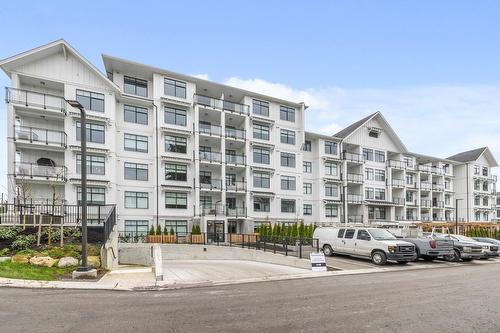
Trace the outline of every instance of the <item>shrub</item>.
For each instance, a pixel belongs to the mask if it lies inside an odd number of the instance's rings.
[[[174,229],[171,227],[170,230],[170,235],[175,235]]]
[[[156,231],[156,235],[162,235],[162,233],[161,226],[159,225],[157,225]]]
[[[199,225],[193,225],[192,228],[192,232],[190,232],[194,235],[198,235],[201,234],[201,229]]]
[[[164,228],[163,233],[164,235],[168,235],[169,234],[167,225],[165,225]]]
[[[14,227],[11,226],[7,227],[0,227],[0,240],[13,241],[19,234],[21,230],[19,227]]]
[[[155,230],[153,225],[152,225],[149,231],[149,235],[155,235]]]
[[[30,248],[35,244],[36,240],[36,236],[34,235],[18,235],[12,243],[11,248],[16,251],[25,250],[29,249]]]
[[[0,257],[6,256],[10,253],[10,249],[8,248],[4,248],[0,250]]]

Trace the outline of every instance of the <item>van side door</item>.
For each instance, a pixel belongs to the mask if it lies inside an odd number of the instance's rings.
[[[371,257],[372,242],[371,237],[367,230],[363,229],[358,229],[355,240],[355,247],[356,255],[367,257]]]
[[[354,237],[356,229],[346,229],[343,240],[342,245],[342,252],[347,254],[351,254],[355,255],[355,242]]]
[[[345,231],[345,229],[343,228],[339,228],[337,233],[333,235],[332,239],[334,239],[330,245],[331,245],[334,252],[342,252],[343,250],[343,245],[344,241],[343,239]]]

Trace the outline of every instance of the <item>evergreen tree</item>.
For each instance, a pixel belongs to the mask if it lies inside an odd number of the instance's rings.
[[[149,235],[155,235],[155,230],[153,225],[151,225],[151,227],[149,231]]]
[[[173,227],[171,227],[170,230],[170,235],[175,235],[175,233]]]
[[[159,224],[156,229],[156,235],[161,235],[162,233],[161,227]]]

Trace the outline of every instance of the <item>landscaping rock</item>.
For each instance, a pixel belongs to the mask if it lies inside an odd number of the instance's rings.
[[[60,268],[70,267],[74,266],[78,266],[79,262],[76,258],[70,257],[64,257],[60,259],[57,265]]]
[[[88,266],[91,268],[99,268],[101,266],[100,257],[98,256],[88,256],[87,262],[88,260]]]
[[[11,257],[0,257],[0,264],[2,262],[11,260]]]
[[[17,254],[11,257],[11,262],[16,263],[20,263],[25,264],[29,263],[29,256],[25,255],[21,255]]]
[[[56,260],[50,257],[31,257],[29,261],[30,264],[36,266],[52,267],[55,264]]]

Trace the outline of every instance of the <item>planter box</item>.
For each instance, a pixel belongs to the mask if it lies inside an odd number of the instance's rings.
[[[150,243],[162,243],[162,235],[148,235],[147,238],[147,242]]]
[[[202,234],[199,235],[195,234],[196,235],[191,235],[187,236],[187,243],[198,244],[204,244],[204,235]]]
[[[244,235],[238,234],[229,234],[229,242],[232,243],[239,243],[241,244],[243,240]]]
[[[162,243],[177,243],[177,236],[175,235],[163,235],[162,238]]]

